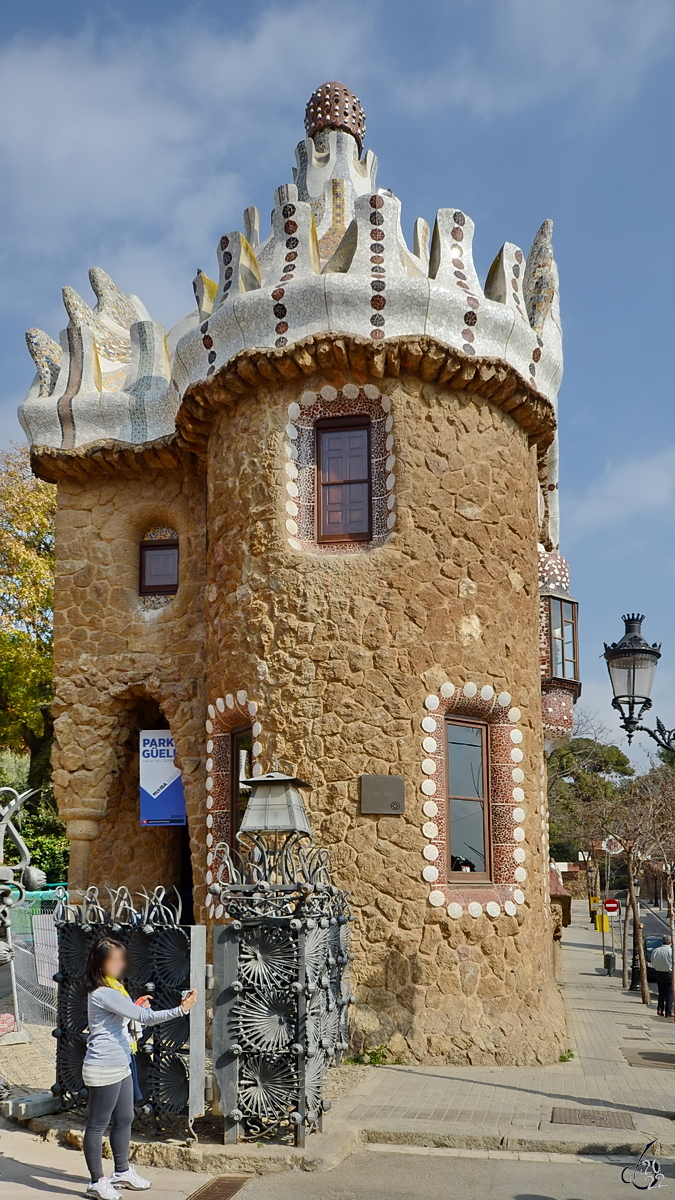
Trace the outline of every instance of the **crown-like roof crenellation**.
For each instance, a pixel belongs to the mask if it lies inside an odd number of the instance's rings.
[[[316,336],[364,338],[375,348],[403,338],[425,337],[468,361],[503,365],[517,375],[523,387],[555,409],[563,369],[557,269],[553,258],[551,221],[542,223],[528,255],[509,242],[501,248],[482,287],[473,262],[473,221],[459,206],[439,209],[432,232],[424,218],[417,219],[412,250],[402,233],[400,200],[389,190],[376,187],[377,159],[371,151],[361,151],[366,119],[358,100],[345,85],[330,82],[317,89],[306,107],[307,138],[298,144],[292,181],[277,188],[269,233],[261,242],[258,211],[252,207],[244,213],[244,230],[225,233],[217,244],[218,281],[199,271],[193,284],[196,306],[167,335],[135,296],[125,296],[105,273],[96,267],[89,274],[97,302],[93,309],[71,288],[63,290],[69,323],[58,344],[39,330],[30,330],[26,338],[38,372],[18,415],[35,451],[54,449],[66,452],[110,441],[140,445],[172,435],[187,391],[205,383],[247,351],[277,353]]]

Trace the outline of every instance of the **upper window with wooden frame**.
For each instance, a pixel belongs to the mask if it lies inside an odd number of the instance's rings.
[[[548,596],[549,623],[550,677],[572,681],[579,681],[578,630],[578,606],[575,601],[562,597]]]
[[[139,593],[143,596],[175,594],[178,589],[179,575],[179,541],[177,532],[169,527],[158,527],[147,532],[140,544],[139,583]]]
[[[371,421],[368,415],[317,421],[315,426],[316,434],[317,493],[316,500],[317,526],[317,542],[324,543],[370,541],[372,537],[372,477],[371,454]]]
[[[446,719],[446,765],[448,785],[447,840],[448,881],[453,882],[476,880],[485,881],[491,879],[489,807],[488,732],[486,722]]]

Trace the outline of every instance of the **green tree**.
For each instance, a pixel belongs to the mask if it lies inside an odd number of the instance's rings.
[[[579,851],[588,851],[597,825],[595,817],[596,807],[601,801],[609,799],[620,782],[634,776],[633,768],[627,756],[616,746],[604,740],[606,731],[586,729],[588,719],[582,712],[579,732],[583,736],[576,736],[568,743],[554,750],[548,761],[549,838],[551,853],[557,860],[575,860]]]
[[[55,487],[33,477],[28,448],[14,444],[7,450],[0,450],[0,747],[20,754],[27,752],[30,758],[27,786],[41,789],[49,778],[49,764],[53,727],[50,709],[52,697],[52,630],[53,606]]]

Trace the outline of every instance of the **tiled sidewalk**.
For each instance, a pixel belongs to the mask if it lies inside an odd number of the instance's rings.
[[[642,1006],[638,993],[622,993],[620,977],[610,979],[603,973],[600,937],[590,926],[585,902],[574,902],[573,924],[566,930],[563,945],[564,981],[563,990],[568,1013],[568,1044],[576,1054],[572,1062],[536,1068],[481,1067],[379,1067],[339,1105],[341,1119],[358,1123],[366,1139],[378,1142],[389,1140],[445,1145],[560,1151],[587,1148],[639,1147],[655,1136],[675,1153],[675,1123],[668,1117],[675,1112],[675,1073],[669,1069],[629,1065],[621,1049],[675,1052],[675,1025],[657,1017],[655,1008]],[[609,1110],[629,1115],[635,1127],[622,1130],[551,1123],[553,1107]]]

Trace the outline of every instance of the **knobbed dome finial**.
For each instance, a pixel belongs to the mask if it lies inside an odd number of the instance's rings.
[[[307,104],[305,114],[305,126],[308,137],[314,138],[317,133],[326,128],[348,132],[356,139],[361,154],[366,127],[365,113],[359,100],[350,89],[340,82],[331,81],[323,84],[314,91]]]

